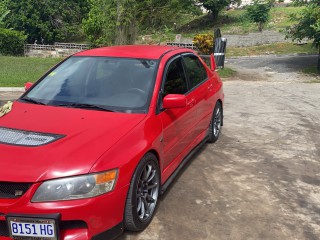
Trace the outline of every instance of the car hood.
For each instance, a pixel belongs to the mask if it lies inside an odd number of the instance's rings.
[[[0,181],[29,182],[35,182],[44,180],[88,173],[93,165],[99,158],[104,153],[117,142],[120,138],[126,134],[145,118],[146,114],[131,114],[69,108],[61,107],[47,106],[15,102],[11,112],[0,118],[0,127],[4,128],[41,133],[59,135],[61,138],[53,142],[39,146],[25,146],[0,143],[0,153],[1,151],[0,164],[1,174]]]

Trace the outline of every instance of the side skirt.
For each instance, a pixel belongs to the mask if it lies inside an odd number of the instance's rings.
[[[173,181],[179,173],[192,157],[207,141],[208,140],[208,136],[206,136],[197,146],[190,151],[188,155],[187,155],[176,169],[162,186],[161,189],[161,194],[164,194],[166,190],[167,190],[169,186]]]

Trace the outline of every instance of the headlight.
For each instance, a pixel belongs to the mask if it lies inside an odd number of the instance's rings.
[[[32,202],[39,202],[52,201],[65,200],[80,199],[93,197],[109,192],[113,190],[115,185],[118,172],[117,170],[112,170],[106,172],[95,174],[91,174],[74,177],[46,181],[42,183],[35,193],[32,199]]]

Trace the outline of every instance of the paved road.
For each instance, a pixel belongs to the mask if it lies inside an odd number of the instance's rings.
[[[298,73],[276,71],[279,63],[274,66],[245,64],[243,59],[227,62],[241,71],[236,78],[227,80],[224,85],[226,97],[225,108],[225,123],[220,140],[216,144],[206,145],[202,148],[167,192],[162,198],[158,211],[151,225],[143,232],[138,234],[126,233],[118,239],[123,240],[162,240],[248,239],[320,239],[320,107],[320,83],[309,83],[310,78]]]
[[[295,55],[277,56],[272,55],[268,56],[260,57],[262,56],[250,57],[245,57],[228,59],[227,62],[230,66],[234,65],[242,67],[249,69],[270,69],[279,73],[289,73],[293,72],[300,71],[305,68],[312,66],[316,66],[318,59],[318,55],[301,55],[293,56]]]

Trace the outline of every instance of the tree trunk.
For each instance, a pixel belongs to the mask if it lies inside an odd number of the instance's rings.
[[[219,13],[220,12],[216,10],[212,10],[211,13],[212,19],[214,23],[216,23],[218,18]]]
[[[126,44],[126,35],[125,26],[122,19],[124,7],[123,4],[123,0],[117,0],[117,13],[116,30],[116,35],[115,44],[118,45],[122,45]]]
[[[117,0],[117,14],[116,31],[116,35],[115,44],[118,45],[134,44],[135,42],[137,30],[135,15],[134,10],[132,13],[132,9],[127,9],[125,6],[125,1],[123,0]],[[129,17],[130,21],[129,22],[127,18]]]
[[[263,22],[259,22],[258,24],[258,28],[259,32],[262,32],[264,27],[264,23]]]
[[[320,74],[320,45],[318,48],[319,52],[318,57],[318,65],[317,66],[318,74]]]

